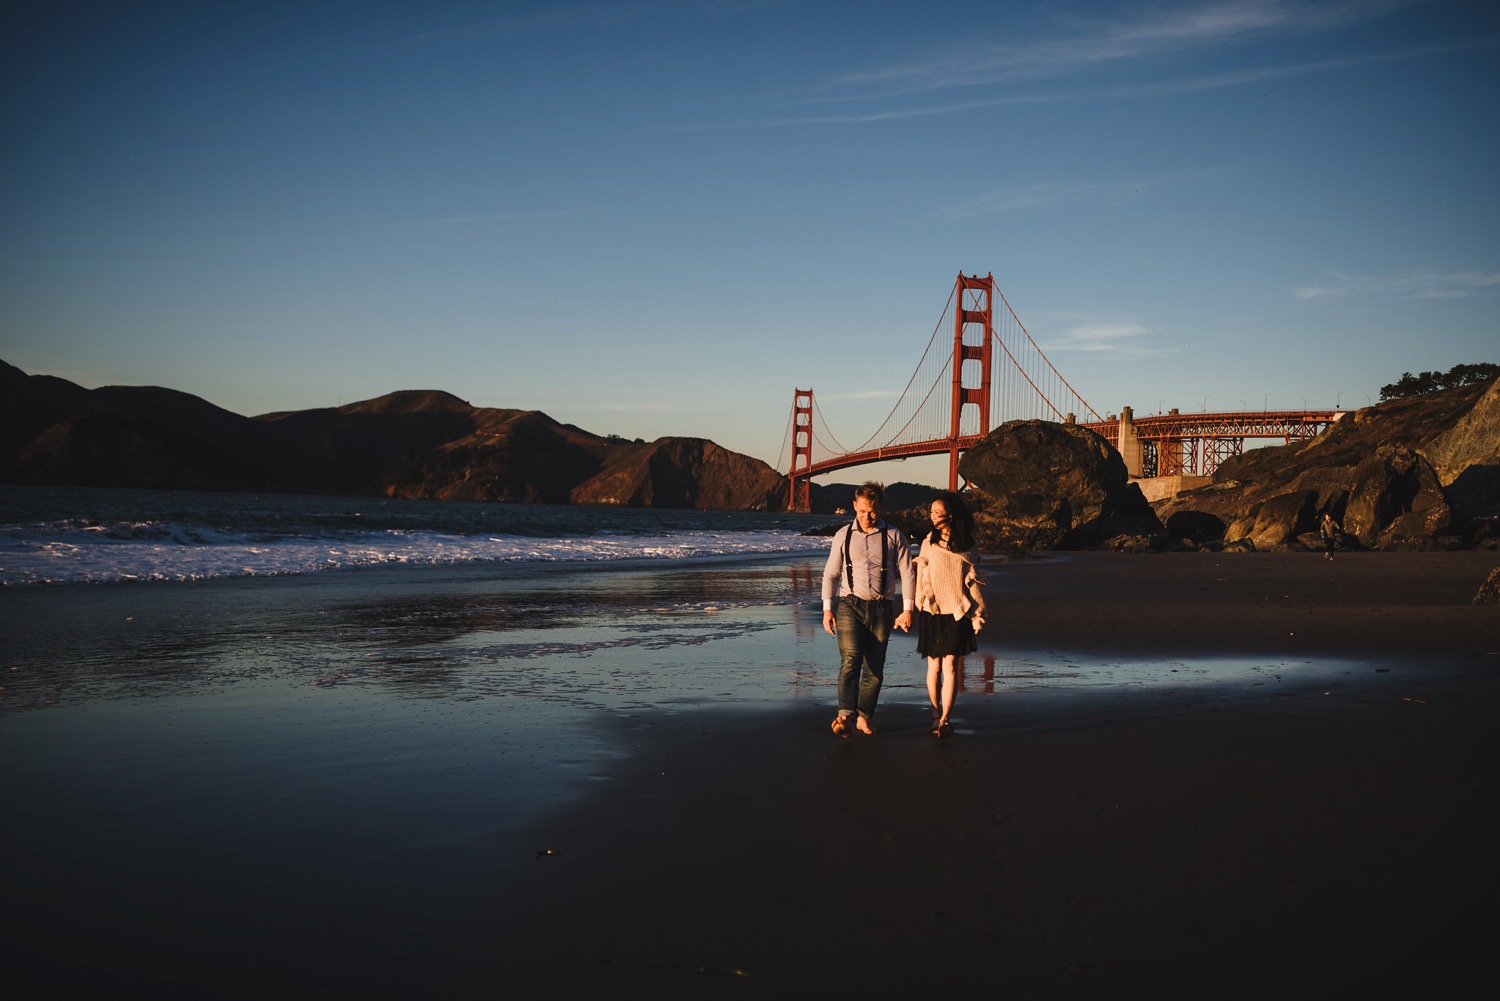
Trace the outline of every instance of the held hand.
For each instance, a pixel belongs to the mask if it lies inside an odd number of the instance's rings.
[[[834,611],[826,610],[823,613],[823,627],[828,634],[832,635],[836,635]]]
[[[982,629],[984,620],[976,617],[971,619],[973,629],[976,635],[980,633]]]
[[[912,623],[912,614],[910,610],[904,610],[894,621],[894,626],[904,632],[908,632]]]

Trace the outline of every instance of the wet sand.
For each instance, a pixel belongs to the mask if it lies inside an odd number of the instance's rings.
[[[730,697],[590,714],[591,736],[619,753],[588,765],[588,793],[497,834],[495,818],[473,802],[484,775],[431,784],[426,799],[363,792],[360,829],[257,827],[255,804],[231,820],[241,838],[180,851],[147,821],[165,795],[149,787],[117,792],[136,806],[86,854],[27,860],[32,881],[10,909],[12,968],[84,997],[487,997],[522,989],[637,985],[690,996],[767,996],[845,989],[881,997],[933,989],[985,990],[1015,997],[1183,997],[1446,996],[1488,972],[1500,842],[1495,714],[1500,708],[1500,609],[1469,604],[1497,554],[1449,554],[1255,554],[1087,555],[997,563],[991,568],[993,620],[967,669],[951,741],[929,736],[917,669],[905,660],[882,700],[877,737],[831,735],[831,686],[805,698],[741,703]],[[532,754],[565,760],[578,749],[575,728],[538,726]],[[1069,683],[1036,683],[1041,665],[1076,667]],[[468,768],[467,746],[423,767]],[[797,628],[782,626],[788,650],[817,614],[809,607]],[[816,655],[836,661],[831,638]]]
[[[1239,682],[960,698],[958,734],[944,743],[925,733],[926,709],[908,702],[882,711],[876,738],[833,738],[821,709],[772,720],[722,712],[641,729],[625,779],[536,833],[541,856],[519,902],[526,914],[512,956],[529,972],[553,970],[564,982],[682,984],[714,994],[847,990],[879,996],[952,987],[1023,997],[1371,997],[1451,990],[1483,974],[1495,931],[1492,902],[1497,886],[1496,710],[1500,708],[1500,610],[1469,605],[1495,555],[1316,555],[1079,556],[1027,565],[1023,590],[1007,591],[1009,570],[991,571],[1000,605],[985,644],[1004,666],[1012,651],[1098,652],[1193,662],[1196,656],[1254,652],[1282,657],[1289,670]],[[1331,666],[1304,661],[1326,653],[1346,659]]]

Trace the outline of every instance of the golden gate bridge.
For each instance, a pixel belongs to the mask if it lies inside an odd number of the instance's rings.
[[[826,472],[886,460],[947,453],[950,489],[959,489],[958,456],[999,425],[1014,420],[1039,419],[1080,425],[1101,435],[1120,452],[1132,477],[1209,476],[1225,459],[1242,453],[1246,438],[1280,438],[1287,442],[1314,436],[1343,413],[1325,410],[1198,413],[1170,413],[1137,418],[1127,406],[1117,415],[1102,416],[1060,374],[1017,317],[990,274],[983,277],[959,274],[917,367],[887,417],[862,443],[846,448],[830,432],[811,389],[796,389],[784,450],[792,511],[810,511],[810,479]]]

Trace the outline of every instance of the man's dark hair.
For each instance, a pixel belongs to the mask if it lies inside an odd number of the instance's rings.
[[[883,487],[879,482],[867,481],[856,488],[854,492],[854,499],[864,498],[871,503],[877,513],[883,513],[884,503]]]

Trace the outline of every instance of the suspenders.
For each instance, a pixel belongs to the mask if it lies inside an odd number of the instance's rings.
[[[881,568],[876,598],[882,598],[886,589],[887,573],[888,527],[882,522],[878,530],[881,537]],[[851,524],[846,533],[843,548],[843,553],[848,590],[850,595],[854,595],[854,581],[852,560],[850,556],[850,544],[852,536],[857,529],[857,524]]]

